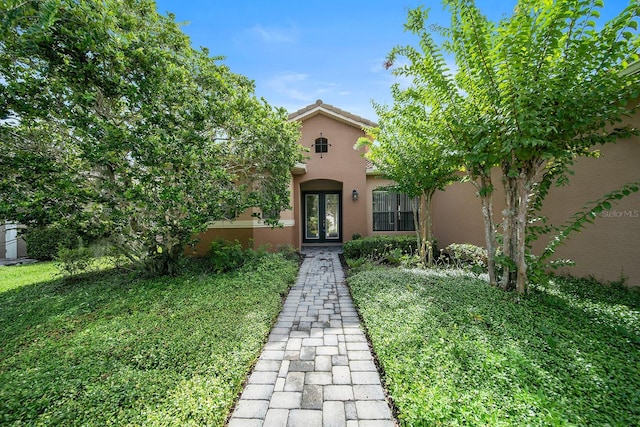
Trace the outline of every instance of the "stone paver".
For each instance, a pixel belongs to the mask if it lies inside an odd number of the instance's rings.
[[[338,257],[341,247],[304,248],[305,257],[295,285],[290,291],[282,310],[229,422],[229,426],[309,427],[314,426],[397,426],[385,397],[372,355],[348,290],[344,282],[344,274]]]

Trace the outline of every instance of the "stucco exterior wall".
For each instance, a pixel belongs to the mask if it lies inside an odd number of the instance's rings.
[[[209,250],[211,243],[217,240],[224,240],[231,241],[238,240],[246,249],[249,242],[253,237],[253,228],[210,228],[197,236],[197,242],[194,247],[185,247],[185,254],[193,256],[205,256]]]
[[[580,233],[574,233],[556,252],[556,258],[568,258],[576,262],[575,266],[563,271],[578,276],[592,276],[599,280],[612,281],[625,277],[631,286],[640,286],[640,193],[633,193],[608,210],[603,212]],[[640,137],[627,140],[601,147],[602,157],[597,159],[589,158],[580,159],[575,166],[575,175],[570,177],[570,187],[553,188],[545,203],[543,212],[555,225],[564,222],[574,213],[580,210],[587,202],[596,200],[627,183],[640,181]],[[640,117],[636,117],[636,124],[640,125]]]
[[[193,248],[187,247],[184,252],[189,255],[202,256],[206,255],[212,242],[216,240],[226,240],[231,241],[238,240],[246,249],[252,240],[254,248],[266,245],[273,251],[280,245],[295,243],[294,234],[294,212],[290,208],[280,212],[280,219],[282,227],[275,227],[267,226],[260,220],[252,215],[260,213],[258,208],[251,208],[244,212],[233,221],[219,221],[210,225],[206,231],[195,237],[199,241]],[[290,185],[290,199],[293,199],[293,179]]]
[[[286,245],[294,245],[295,240],[294,227],[290,226],[282,226],[284,227],[266,228],[258,228],[254,229],[253,240],[254,238],[254,246],[256,249],[262,246],[266,247],[269,250],[277,250],[279,246]]]
[[[366,194],[366,161],[362,156],[364,149],[357,150],[353,148],[359,137],[365,136],[364,131],[351,125],[339,121],[321,114],[305,119],[302,123],[300,144],[310,150],[307,154],[306,167],[308,171],[304,174],[294,176],[295,199],[294,199],[296,246],[300,247],[302,243],[302,229],[304,222],[302,204],[302,191],[313,190],[334,190],[339,188],[342,193],[342,233],[343,241],[351,240],[351,236],[356,233],[367,236],[367,225],[365,219],[367,212],[367,207],[370,201]],[[321,132],[331,145],[326,153],[316,153],[313,146],[316,138],[320,137]],[[354,201],[352,197],[353,190],[358,191],[358,200]]]
[[[251,241],[253,244],[253,248],[257,249],[262,246],[268,250],[273,251],[282,245],[292,245],[295,240],[294,235],[294,227],[287,223],[281,227],[272,227],[261,224],[256,221],[250,224],[243,222],[239,224],[241,226],[234,226],[233,222],[224,227],[216,227],[210,228],[197,236],[198,241],[193,248],[189,247],[185,248],[185,254],[196,256],[206,256],[212,242],[218,240],[234,241],[238,240],[244,248],[249,248]]]
[[[434,236],[438,239],[438,247],[442,249],[452,243],[469,243],[479,246],[485,246],[484,226],[481,208],[481,201],[473,184],[469,182],[459,182],[450,185],[445,191],[436,191],[432,203],[432,219]],[[504,204],[504,192],[501,185],[499,169],[494,169],[492,177],[495,188],[493,200],[493,207],[494,217],[499,221]]]
[[[592,276],[601,281],[613,281],[625,277],[629,286],[640,286],[640,193],[633,193],[611,209],[602,213],[580,233],[574,233],[557,249],[555,259],[570,259],[577,264],[559,272],[579,276]],[[575,174],[570,177],[570,186],[552,188],[545,202],[542,214],[548,217],[550,224],[562,225],[575,213],[582,210],[586,203],[596,200],[627,183],[640,181],[640,138],[635,137],[599,148],[602,154],[601,158],[580,158],[573,168]],[[455,183],[445,191],[435,193],[432,209],[434,233],[441,248],[451,243],[471,243],[484,247],[484,233],[480,202],[472,183]],[[497,169],[494,174],[494,215],[499,223],[504,205],[504,193]],[[533,252],[538,254],[548,242],[549,238],[537,241]],[[633,120],[640,127],[640,116]]]

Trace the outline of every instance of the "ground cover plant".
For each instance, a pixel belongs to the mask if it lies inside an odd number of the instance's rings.
[[[109,271],[70,281],[52,278],[58,271],[52,263],[0,268],[0,425],[223,425],[235,398],[281,307],[282,298],[295,278],[298,263],[277,255],[265,255],[239,270],[223,274],[214,274],[200,264],[190,263],[180,276],[142,279],[131,273]]]
[[[352,293],[382,367],[387,388],[397,408],[400,424],[409,426],[464,425],[475,426],[640,425],[640,292],[627,290],[619,286],[604,286],[589,279],[555,278],[545,287],[534,287],[527,297],[506,293],[469,273],[453,270],[410,270],[372,267],[352,275],[349,280]]]

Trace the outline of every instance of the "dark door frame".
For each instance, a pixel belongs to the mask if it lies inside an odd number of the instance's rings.
[[[342,190],[329,190],[325,191],[302,191],[302,225],[301,230],[303,243],[317,243],[321,244],[328,243],[342,243],[343,239],[343,225]],[[320,219],[318,226],[318,238],[316,239],[306,237],[307,226],[306,215],[307,209],[306,196],[310,194],[316,194],[319,196],[318,217],[326,219],[326,207],[325,196],[329,194],[334,194],[338,196],[338,237],[334,239],[330,238],[326,238],[326,223]]]

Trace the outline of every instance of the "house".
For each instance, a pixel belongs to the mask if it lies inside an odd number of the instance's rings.
[[[272,228],[256,217],[259,212],[255,209],[246,212],[233,221],[221,221],[211,224],[208,230],[200,236],[195,249],[198,254],[204,254],[212,241],[218,239],[246,241],[252,239],[256,247],[266,243],[275,246],[287,244],[298,248],[308,245],[337,245],[352,239],[354,235],[367,236],[378,234],[414,232],[411,201],[403,196],[375,190],[392,183],[378,175],[370,162],[363,157],[364,149],[353,149],[358,138],[365,136],[364,128],[376,126],[374,122],[319,101],[290,114],[288,120],[300,122],[301,136],[299,143],[308,150],[306,162],[295,166],[292,171],[291,188],[291,209],[280,213],[280,227]]]
[[[336,245],[352,239],[356,234],[364,237],[380,234],[414,234],[412,199],[384,190],[393,183],[377,174],[375,168],[363,157],[364,149],[354,149],[355,142],[365,134],[363,128],[375,126],[374,122],[319,101],[290,114],[288,119],[301,123],[300,144],[309,150],[305,163],[296,165],[291,176],[291,210],[280,213],[280,227],[272,228],[257,218],[255,209],[245,212],[235,220],[215,222],[201,235],[195,249],[198,254],[205,255],[211,242],[216,239],[237,240],[246,243],[252,238],[255,248],[266,243],[274,247],[286,244],[299,248],[309,245]],[[612,281],[624,277],[629,285],[640,285],[640,193],[635,193],[600,214],[583,232],[572,235],[556,252],[556,258],[568,258],[576,262],[576,266],[564,271],[577,276],[594,276],[597,280]],[[554,224],[562,224],[573,214],[581,210],[587,202],[594,201],[627,183],[640,181],[640,138],[634,137],[600,148],[602,158],[582,158],[576,162],[569,186],[554,188],[547,198],[543,213]],[[480,202],[471,183],[455,183],[443,192],[437,192],[432,203],[433,230],[441,249],[451,243],[472,243],[484,247],[484,236]],[[500,214],[503,195],[498,184],[494,202],[496,215]],[[640,113],[627,121],[640,128]],[[547,242],[541,241],[535,249],[540,250]]]
[[[359,235],[363,237],[385,234],[414,234],[412,200],[403,195],[390,192],[385,188],[394,183],[379,175],[372,164],[363,157],[364,148],[354,149],[355,142],[365,134],[364,128],[375,126],[374,122],[319,101],[290,114],[288,119],[300,123],[301,135],[299,143],[309,150],[305,162],[297,165],[291,171],[290,191],[291,209],[279,214],[279,227],[273,228],[262,220],[265,214],[255,209],[248,210],[232,221],[218,221],[210,224],[207,230],[199,235],[194,250],[197,255],[206,255],[212,240],[238,240],[247,246],[251,240],[255,248],[268,243],[273,249],[281,245],[290,245],[298,249],[308,245],[339,245]],[[581,232],[572,234],[556,251],[556,258],[573,260],[577,265],[562,271],[577,276],[591,276],[602,281],[625,280],[629,286],[640,286],[640,192],[629,195],[601,214]],[[602,158],[581,158],[577,160],[569,186],[554,188],[547,197],[542,214],[553,224],[560,225],[590,202],[631,182],[640,182],[640,137],[633,137],[598,148]],[[433,231],[441,249],[452,243],[470,243],[484,247],[484,235],[480,202],[471,183],[456,183],[435,194],[432,204]],[[0,259],[26,257],[25,243],[16,235],[17,229],[13,223],[0,224]],[[497,184],[494,202],[495,214],[499,217],[503,195]],[[625,122],[640,129],[640,112]],[[541,239],[534,248],[538,253],[547,242]]]

